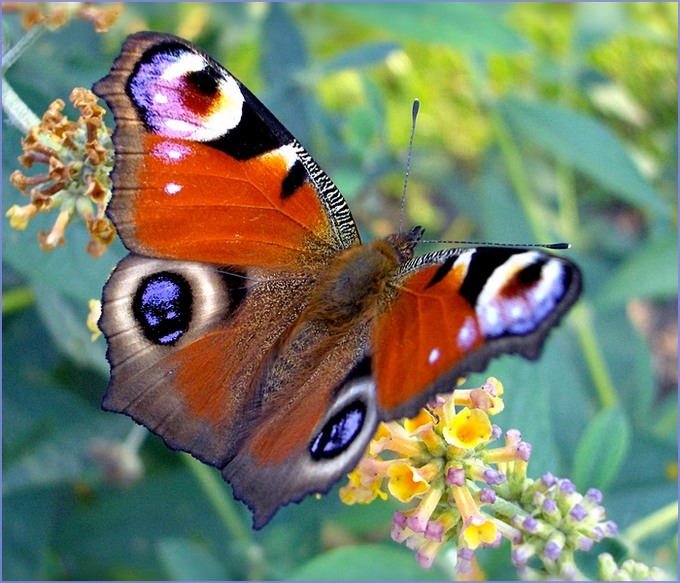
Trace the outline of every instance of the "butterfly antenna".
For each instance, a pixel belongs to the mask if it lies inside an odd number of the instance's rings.
[[[566,242],[546,243],[509,243],[487,242],[479,242],[448,240],[424,240],[420,243],[432,243],[458,245],[464,247],[501,247],[506,248],[510,247],[523,248],[537,248],[557,250],[565,250],[571,248],[571,244]]]
[[[406,193],[409,175],[413,149],[416,121],[419,110],[419,100],[415,99],[413,103],[412,112],[412,124],[407,156],[404,183],[402,195],[399,222],[398,226],[399,226],[398,232],[401,233],[402,231],[404,219]]]

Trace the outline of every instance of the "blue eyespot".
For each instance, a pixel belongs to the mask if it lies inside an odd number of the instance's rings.
[[[317,461],[323,459],[331,459],[339,455],[349,447],[361,430],[366,416],[366,405],[360,401],[354,401],[336,414],[327,422],[311,444],[310,451],[312,458]]]
[[[182,276],[171,272],[160,272],[147,277],[142,280],[133,301],[133,309],[134,317],[139,323],[146,338],[155,344],[166,345],[173,345],[188,329],[192,314],[192,297],[190,285]]]

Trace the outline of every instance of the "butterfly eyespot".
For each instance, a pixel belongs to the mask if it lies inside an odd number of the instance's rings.
[[[188,329],[191,320],[192,308],[192,296],[190,284],[180,274],[169,272],[160,272],[144,278],[138,288],[133,301],[133,309],[134,317],[141,326],[144,336],[153,343],[163,345],[174,345]]]
[[[348,448],[362,429],[366,416],[366,405],[360,401],[354,401],[330,418],[315,438],[310,447],[311,456],[316,461],[335,458]]]
[[[186,82],[192,86],[197,91],[206,96],[212,96],[217,94],[219,86],[218,82],[214,74],[208,69],[200,69],[202,70],[188,72],[186,76]]]
[[[547,261],[543,258],[541,258],[532,263],[518,273],[518,280],[521,285],[527,286],[533,284],[541,279],[542,270]]]

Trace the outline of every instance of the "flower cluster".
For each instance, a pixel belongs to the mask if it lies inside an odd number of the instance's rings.
[[[53,102],[45,113],[39,125],[32,127],[22,142],[24,154],[18,159],[25,168],[31,168],[36,164],[43,164],[47,167],[45,172],[28,176],[18,169],[10,175],[10,182],[32,200],[25,206],[14,205],[7,212],[12,227],[21,230],[26,228],[31,218],[41,211],[59,209],[59,214],[51,231],[39,233],[39,242],[43,250],[48,251],[65,244],[64,233],[70,221],[77,215],[85,220],[91,238],[88,244],[88,252],[95,257],[101,256],[116,237],[115,229],[104,213],[111,193],[109,173],[113,163],[113,150],[109,131],[103,123],[104,109],[98,105],[96,96],[85,88],[76,88],[71,92],[70,99],[81,114],[77,122],[69,121],[63,113],[64,102],[58,99]]]
[[[22,17],[22,24],[24,29],[28,30],[37,25],[44,25],[51,29],[55,29],[64,25],[73,18],[79,18],[91,22],[97,32],[105,32],[115,23],[123,7],[123,3],[114,3],[108,6],[101,6],[101,3],[89,2],[2,2],[2,13],[20,13]]]
[[[349,483],[340,490],[341,499],[348,504],[370,502],[378,497],[386,500],[387,492],[402,503],[412,503],[409,509],[396,511],[393,518],[392,538],[414,550],[418,563],[427,568],[445,545],[453,540],[457,548],[457,569],[462,578],[477,571],[476,552],[478,548],[499,546],[503,537],[511,542],[512,560],[522,576],[536,578],[545,575],[572,579],[581,576],[574,559],[575,551],[590,549],[593,543],[616,534],[616,524],[606,520],[600,492],[594,489],[581,496],[569,480],[556,478],[548,473],[535,482],[526,476],[531,447],[514,428],[505,432],[503,445],[492,448],[488,445],[501,437],[502,431],[488,419],[503,409],[503,387],[498,380],[490,377],[482,387],[469,390],[458,390],[449,396],[436,398],[414,419],[381,424],[363,459],[349,476]]]

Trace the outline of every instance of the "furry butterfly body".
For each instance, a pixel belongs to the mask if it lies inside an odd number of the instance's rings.
[[[460,375],[483,369],[491,357],[508,352],[536,359],[547,335],[580,294],[581,276],[574,264],[543,251],[508,248],[447,249],[415,258],[414,251],[423,234],[420,228],[362,244],[348,206],[333,183],[302,146],[242,84],[200,49],[180,38],[154,33],[138,33],[128,38],[110,73],[93,87],[108,103],[116,118],[114,191],[108,212],[130,254],[120,262],[105,285],[100,326],[107,338],[111,377],[103,408],[124,413],[162,437],[169,447],[185,451],[220,469],[238,497],[252,509],[256,528],[265,525],[280,506],[328,489],[358,462],[380,421],[415,414],[435,393],[451,391]]]

